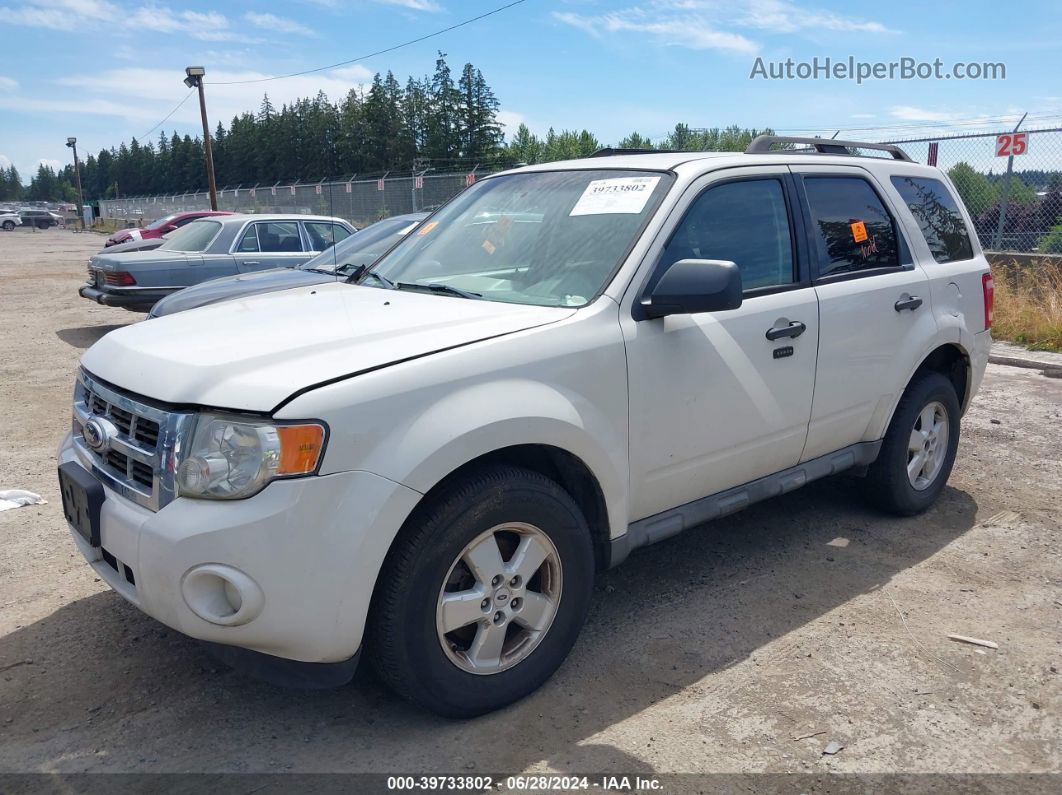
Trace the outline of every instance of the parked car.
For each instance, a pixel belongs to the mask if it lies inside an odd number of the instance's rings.
[[[991,339],[993,281],[970,220],[946,174],[886,145],[762,136],[743,153],[662,153],[618,155],[525,167],[477,180],[351,283],[336,281],[245,298],[116,329],[84,353],[75,387],[73,431],[59,449],[61,494],[72,538],[98,577],[146,613],[267,676],[333,684],[349,679],[362,649],[388,684],[430,710],[471,717],[533,692],[562,664],[587,616],[595,572],[622,562],[632,550],[834,473],[862,474],[861,489],[878,508],[906,516],[929,509],[946,485],[956,454],[961,416],[980,386]]]
[[[22,208],[19,212],[23,225],[33,226],[39,229],[46,229],[57,225],[63,222],[63,217],[56,213],[44,209]]]
[[[17,226],[22,224],[21,216],[17,213],[13,212],[0,212],[0,226],[5,231],[11,231]]]
[[[240,274],[207,281],[178,291],[158,301],[150,310],[149,317],[158,317],[206,305],[253,295],[330,282],[342,278],[350,278],[369,265],[416,227],[428,214],[423,212],[395,216],[379,221],[364,228],[303,264],[292,268],[281,268]]]
[[[207,217],[229,215],[234,213],[227,211],[218,211],[201,210],[176,213],[160,218],[141,228],[137,227],[119,230],[106,239],[105,247],[114,246],[132,241],[159,238],[196,220]]]
[[[339,218],[304,215],[230,215],[197,220],[169,234],[164,243],[153,251],[138,251],[113,254],[106,250],[88,260],[88,282],[79,289],[80,296],[101,304],[146,312],[161,298],[185,287],[218,277],[278,267],[294,267],[356,231],[350,224]]]
[[[101,253],[105,252],[110,255],[128,252],[141,251],[151,251],[161,247],[166,240],[165,235],[164,237],[141,239],[133,239],[126,242],[108,246],[101,250]]]

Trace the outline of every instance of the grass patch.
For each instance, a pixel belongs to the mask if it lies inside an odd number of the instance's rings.
[[[1033,350],[1062,351],[1062,264],[1052,258],[1036,261],[1030,264],[1009,263],[995,265],[992,269],[995,288],[994,315],[992,330],[994,338],[1022,344]]]

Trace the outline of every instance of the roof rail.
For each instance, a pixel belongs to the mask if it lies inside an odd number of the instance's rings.
[[[625,155],[654,154],[675,152],[672,150],[650,149],[638,148],[623,148],[605,147],[597,150],[588,156],[592,158]]]
[[[894,159],[909,162],[914,162],[904,151],[897,146],[890,144],[873,143],[819,138],[760,135],[751,141],[744,153],[749,154],[761,154],[776,153],[771,147],[776,144],[803,144],[815,148],[814,152],[797,152],[804,154],[825,154],[855,156],[849,149],[870,149],[888,152]]]

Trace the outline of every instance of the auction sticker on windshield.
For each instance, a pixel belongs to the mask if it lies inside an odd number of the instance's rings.
[[[604,179],[591,181],[570,212],[570,216],[605,214],[637,214],[643,210],[660,178],[658,175],[649,177],[629,177]]]

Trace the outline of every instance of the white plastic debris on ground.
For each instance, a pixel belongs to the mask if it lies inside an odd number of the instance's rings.
[[[39,495],[29,491],[16,489],[14,490],[0,490],[0,511],[5,511],[11,509],[28,505],[47,504],[47,501]]]

